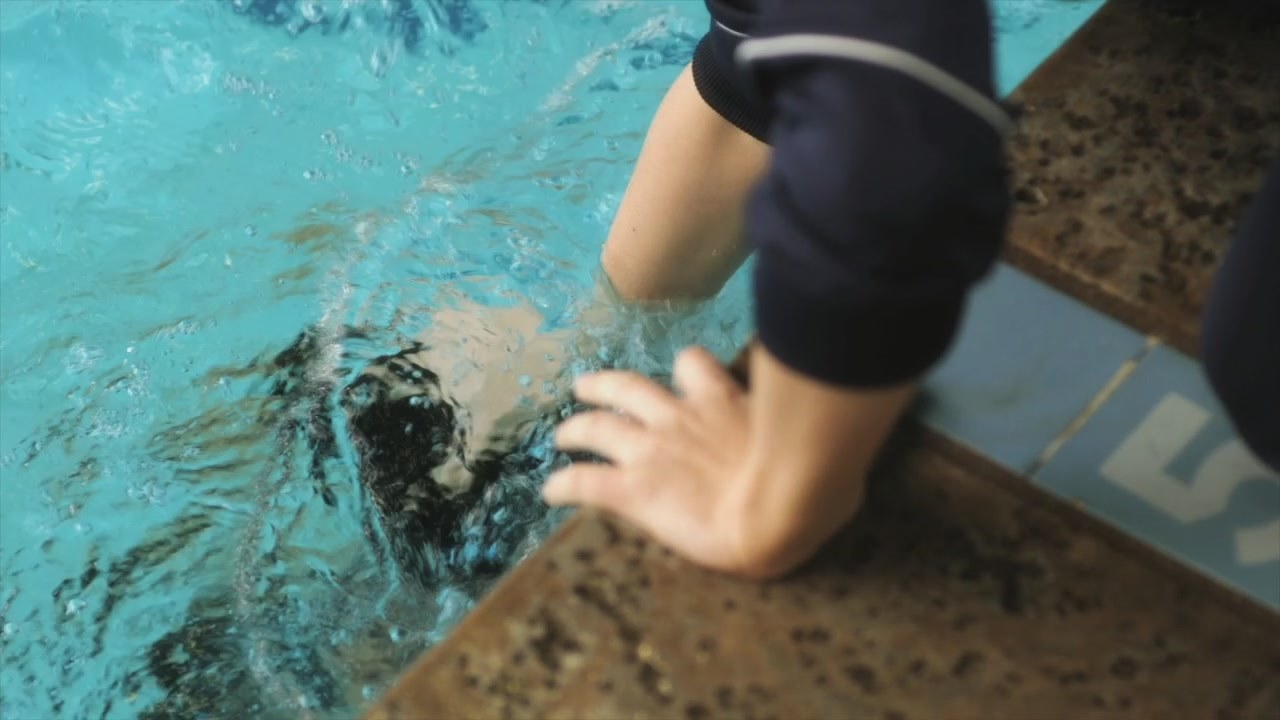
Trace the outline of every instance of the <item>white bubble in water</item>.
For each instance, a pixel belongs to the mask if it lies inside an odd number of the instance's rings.
[[[130,499],[151,504],[158,504],[162,503],[165,495],[164,490],[158,486],[153,481],[140,484],[131,484],[126,491]]]
[[[252,224],[247,224],[244,229],[245,234],[251,237],[256,236],[258,230],[257,226]]]
[[[64,610],[65,614],[69,616],[73,616],[79,613],[87,604],[85,601],[77,598],[66,602]]]
[[[442,627],[450,627],[460,620],[470,607],[470,600],[464,593],[454,588],[444,588],[438,597],[439,613],[438,625]]]
[[[173,46],[162,49],[160,53],[160,65],[168,79],[172,90],[185,94],[199,92],[210,84],[216,64],[211,55],[194,43],[189,41],[179,43]]]
[[[317,23],[323,19],[324,13],[324,8],[319,1],[312,0],[311,2],[307,2],[302,5],[301,10],[302,15],[308,22]]]
[[[398,644],[404,640],[404,631],[398,626],[392,626],[389,631],[389,636],[392,642]]]
[[[376,690],[373,686],[369,685],[362,686],[361,694],[364,700],[372,700],[376,695]]]
[[[105,352],[100,348],[77,343],[70,350],[64,364],[68,374],[80,374],[94,367],[103,356]]]
[[[200,324],[189,319],[185,319],[163,328],[157,334],[161,337],[168,339],[172,339],[181,336],[191,335],[197,332],[200,328]]]

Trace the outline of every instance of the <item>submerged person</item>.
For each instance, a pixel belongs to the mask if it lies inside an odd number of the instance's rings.
[[[537,498],[538,480],[552,462],[550,435],[564,397],[524,386],[498,363],[518,348],[527,372],[554,378],[559,351],[555,338],[537,336],[538,315],[523,308],[463,307],[433,313],[431,326],[395,352],[369,357],[346,351],[334,359],[332,350],[361,344],[367,337],[355,327],[331,334],[311,327],[267,362],[256,363],[243,372],[262,372],[270,379],[269,394],[279,400],[281,454],[299,436],[311,448],[305,473],[324,503],[337,506],[342,489],[330,472],[349,454],[354,461],[360,489],[372,513],[365,528],[376,551],[387,550],[398,574],[428,590],[437,590],[445,584],[465,589],[481,588],[505,571],[536,541],[548,510]]]
[[[574,388],[579,400],[599,408],[567,419],[557,430],[558,446],[606,457],[609,463],[576,463],[551,475],[542,493],[551,504],[595,506],[620,515],[687,559],[713,569],[750,578],[780,577],[802,564],[862,507],[866,473],[926,376],[951,346],[973,287],[991,271],[1001,251],[1011,206],[1003,139],[1014,123],[996,97],[991,20],[986,0],[707,0],[712,26],[656,113],[602,254],[603,270],[614,290],[627,301],[700,300],[714,295],[752,252],[758,256],[753,278],[758,338],[749,348],[749,391],[739,386],[715,357],[691,347],[675,360],[675,393],[635,373],[603,372],[581,377]],[[1217,283],[1204,336],[1208,373],[1248,445],[1267,463],[1280,467],[1280,286],[1271,280],[1280,269],[1280,169],[1278,165],[1258,197]]]
[[[392,341],[393,352],[370,354],[368,345],[385,342],[356,327],[309,327],[281,351],[219,374],[238,378],[261,377],[261,419],[275,443],[269,475],[288,485],[314,488],[313,507],[261,518],[273,541],[243,568],[255,582],[210,585],[189,602],[182,622],[148,644],[145,666],[132,669],[125,681],[130,695],[153,683],[160,693],[138,716],[150,720],[208,716],[253,717],[289,706],[330,713],[362,704],[363,687],[396,674],[404,660],[400,624],[422,625],[429,617],[437,630],[454,620],[438,606],[423,616],[426,596],[474,600],[539,542],[552,525],[537,490],[553,459],[550,437],[563,394],[523,385],[501,363],[518,357],[524,372],[554,378],[563,348],[557,337],[537,334],[541,316],[525,306],[499,308],[458,301],[431,314],[431,324],[407,342]],[[108,609],[135,590],[132,580],[168,572],[164,564],[194,551],[213,521],[198,503],[192,511],[160,526],[109,567]],[[322,595],[311,598],[308,612],[325,628],[324,614],[347,610],[339,642],[326,629],[319,635],[289,625],[297,589],[314,582],[341,587],[341,598],[331,607]],[[213,446],[233,442],[226,436],[192,438],[193,431],[242,433],[219,409],[158,436],[163,453],[175,458],[197,443]],[[367,546],[341,538],[317,557],[306,516],[315,511],[330,533],[343,525],[320,505],[357,507]],[[346,606],[384,593],[390,575],[406,583],[396,594],[398,609]],[[370,571],[368,548],[388,574]],[[512,412],[512,398],[528,398],[518,412]],[[92,555],[84,579],[97,576]],[[252,652],[266,665],[245,663]],[[300,440],[309,451],[293,451]],[[257,548],[256,538],[241,540]]]

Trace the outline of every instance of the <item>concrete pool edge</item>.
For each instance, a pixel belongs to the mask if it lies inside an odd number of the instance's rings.
[[[1109,0],[1012,91],[1010,101],[1024,109],[1014,146],[1017,207],[1005,256],[1014,267],[1145,334],[1151,334],[1191,357],[1197,354],[1199,316],[1221,253],[1280,145],[1275,94],[1280,78],[1275,66],[1280,29],[1274,22],[1257,23],[1230,8],[1185,7],[1148,0]]]
[[[597,613],[589,617],[570,610],[592,591],[591,579],[563,566],[593,554],[587,561],[614,567],[661,567],[667,579],[630,591],[654,595],[647,601],[699,607],[699,594],[714,586],[746,607],[765,593],[813,594],[808,610],[832,609],[855,600],[848,596],[834,603],[813,591],[814,571],[808,567],[781,582],[759,585],[719,578],[644,542],[621,523],[593,511],[576,512],[543,546],[499,583],[440,644],[420,657],[364,716],[370,720],[448,716],[611,717],[628,702],[602,696],[631,692],[615,682],[606,690],[587,684],[580,668],[602,662],[610,665],[636,662],[602,634],[621,632],[630,655],[664,657],[689,656],[653,637],[665,631],[632,620],[629,624]],[[1003,494],[1015,515],[1052,516],[1090,549],[1091,560],[1105,566],[1109,560],[1137,568],[1168,588],[1156,594],[1168,601],[1168,613],[1181,603],[1204,608],[1204,617],[1229,618],[1252,627],[1259,637],[1280,637],[1280,617],[1244,595],[1211,580],[941,434],[913,422],[901,434],[914,437],[891,465],[942,462],[964,470],[994,493]],[[513,678],[510,688],[503,684],[504,673],[520,673],[519,665],[546,643],[564,645],[576,660],[550,660],[557,671],[571,676],[554,687],[526,688]],[[798,607],[768,615],[778,626],[804,625],[807,613]],[[989,712],[1002,705],[999,696],[979,693],[967,705]],[[775,666],[776,677],[750,676],[760,685],[785,679],[800,667]],[[567,612],[579,621],[572,627],[548,619],[553,612]],[[528,694],[543,698],[527,708],[511,698]],[[555,573],[573,571],[576,583],[558,582]],[[488,672],[495,682],[459,681],[459,676],[482,677]],[[728,638],[729,630],[704,627],[709,636]],[[699,682],[695,676],[668,680],[676,685]],[[655,701],[661,706],[664,686],[659,683]],[[860,578],[851,573],[844,581],[856,586]],[[1087,597],[1093,589],[1082,587],[1072,591]],[[1232,636],[1240,643],[1250,634],[1242,631]],[[1167,608],[1151,605],[1149,612],[1158,615]],[[619,530],[633,542],[617,541]],[[633,700],[647,706],[639,694]],[[1120,624],[1139,622],[1131,617]],[[1026,529],[1036,533],[1035,522]]]

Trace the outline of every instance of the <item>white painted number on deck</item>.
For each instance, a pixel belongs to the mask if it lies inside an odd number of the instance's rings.
[[[1280,483],[1280,479],[1251,454],[1239,439],[1231,439],[1218,446],[1200,464],[1189,483],[1171,475],[1167,469],[1211,420],[1210,412],[1183,396],[1171,393],[1164,398],[1103,464],[1101,471],[1106,479],[1128,490],[1183,524],[1201,521],[1224,512],[1236,487],[1248,481],[1265,479]],[[1277,517],[1269,522],[1235,531],[1235,551],[1237,563],[1252,565],[1280,561],[1280,507]]]

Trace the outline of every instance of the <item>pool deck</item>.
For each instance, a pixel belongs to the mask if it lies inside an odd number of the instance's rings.
[[[1017,207],[1008,256],[1015,266],[1186,352],[1195,353],[1200,314],[1216,267],[1236,223],[1272,160],[1280,154],[1280,54],[1280,32],[1274,24],[1253,24],[1229,14],[1190,15],[1169,10],[1155,11],[1134,0],[1113,0],[1013,93],[1011,99],[1023,107],[1022,128],[1013,145]]]
[[[1280,618],[1170,567],[1166,561],[1038,492],[1005,470],[979,462],[935,433],[902,443],[910,450],[879,475],[869,510],[803,571],[788,581],[759,586],[694,569],[626,527],[593,513],[580,513],[473,611],[443,644],[420,660],[367,719],[454,718],[1111,718],[1122,710],[1134,717],[1276,717],[1280,710],[1280,647],[1266,639],[1280,637]]]
[[[1094,718],[1280,718],[1280,479],[1248,457],[1213,398],[1193,358],[1200,310],[1223,246],[1268,161],[1280,154],[1280,28],[1146,0],[1112,0],[1013,93],[1027,112],[1013,145],[1018,205],[1007,262],[980,290],[956,348],[930,382],[926,399],[881,461],[866,510],[807,567],[784,581],[755,585],[708,573],[679,560],[617,520],[581,511],[487,596],[445,641],[418,660],[365,716],[370,720],[401,718]],[[1217,472],[1219,494],[1198,490],[1194,479]]]

